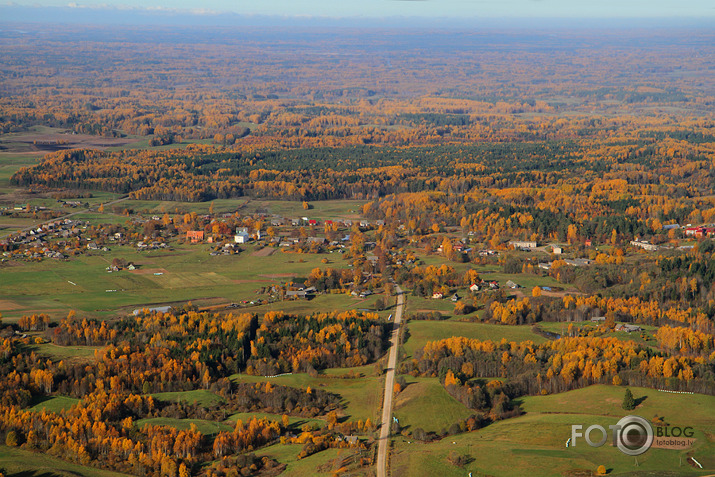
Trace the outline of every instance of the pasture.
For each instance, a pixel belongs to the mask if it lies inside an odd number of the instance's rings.
[[[399,436],[395,440],[391,461],[392,472],[397,475],[424,476],[430,475],[463,476],[470,472],[474,475],[524,476],[582,475],[592,475],[600,464],[605,465],[611,475],[654,475],[683,476],[712,474],[715,467],[715,446],[713,442],[715,397],[701,395],[671,394],[645,388],[630,388],[637,399],[644,399],[634,411],[624,411],[621,407],[625,387],[599,385],[555,395],[526,397],[521,400],[525,414],[519,417],[500,421],[474,432],[445,437],[442,441],[426,444]],[[609,426],[628,413],[642,416],[650,421],[656,414],[673,426],[692,426],[695,430],[696,443],[689,451],[681,451],[652,448],[637,458],[627,456],[610,445],[594,448],[579,440],[575,447],[565,447],[565,442],[571,435],[571,424]],[[447,458],[451,451],[470,456],[470,462],[462,468],[448,463]],[[687,456],[693,456],[705,467],[701,472],[686,464]]]
[[[416,428],[421,428],[426,431],[439,433],[458,421],[467,419],[476,412],[466,407],[451,396],[447,392],[437,378],[416,378],[409,376],[405,376],[407,385],[394,399],[393,415],[398,419],[401,428],[412,431]]]
[[[513,326],[479,323],[448,321],[424,321],[410,320],[406,326],[409,331],[409,337],[403,345],[404,352],[408,356],[414,356],[415,351],[421,348],[429,341],[434,341],[449,338],[453,336],[459,336],[472,339],[498,341],[504,338],[510,341],[520,342],[530,340],[538,344],[546,341],[545,338],[532,332],[530,325]]]
[[[346,368],[334,369],[321,374],[314,378],[304,373],[299,373],[271,378],[241,374],[230,376],[234,382],[259,382],[268,381],[275,384],[305,389],[309,387],[337,394],[341,397],[341,404],[345,416],[352,421],[371,419],[373,423],[377,423],[381,409],[384,384],[382,376],[374,376],[375,366],[365,366],[357,368]],[[363,377],[346,377],[349,372],[362,373]]]
[[[46,312],[56,319],[75,309],[80,317],[109,317],[131,312],[138,308],[184,303],[190,300],[201,307],[253,301],[259,298],[266,300],[268,296],[259,294],[261,288],[290,281],[294,277],[306,277],[315,267],[325,267],[321,260],[327,256],[323,254],[299,254],[276,252],[269,256],[255,256],[253,245],[239,255],[209,256],[209,244],[178,245],[172,250],[140,251],[128,246],[111,246],[110,252],[96,252],[86,253],[66,261],[46,260],[39,262],[17,262],[13,265],[0,267],[0,282],[6,284],[0,310],[5,318],[15,319],[25,314]],[[284,302],[257,308],[249,307],[238,310],[261,313],[273,309],[301,312],[371,308],[375,299],[361,301],[346,295],[322,295],[312,301]],[[140,266],[136,271],[107,272],[106,267],[117,257]],[[330,258],[338,261],[330,265],[339,269],[347,265],[334,253]],[[160,270],[161,275],[154,275],[153,270]]]
[[[61,460],[48,455],[29,451],[14,447],[0,446],[0,469],[4,470],[5,476],[10,477],[20,476],[25,477],[126,477],[126,474],[108,471],[87,466],[82,466]]]

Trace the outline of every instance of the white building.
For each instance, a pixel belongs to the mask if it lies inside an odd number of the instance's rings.
[[[234,237],[234,239],[235,243],[242,244],[248,243],[250,239],[250,236],[245,232],[238,232]]]
[[[537,242],[533,241],[510,241],[509,244],[511,244],[516,249],[529,249],[536,248],[537,246]]]
[[[642,248],[649,251],[656,251],[659,249],[658,245],[652,244],[648,242],[644,241],[631,241],[630,244],[631,246]]]

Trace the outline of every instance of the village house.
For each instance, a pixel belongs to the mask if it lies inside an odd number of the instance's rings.
[[[250,237],[248,233],[246,232],[239,232],[234,235],[234,242],[240,244],[244,244],[249,242],[250,241]]]
[[[307,242],[310,243],[315,243],[319,245],[323,245],[326,243],[326,239],[321,237],[308,237]]]
[[[186,239],[190,241],[191,244],[201,242],[204,240],[204,232],[202,231],[187,231],[186,235]]]
[[[686,236],[693,236],[697,238],[704,237],[710,237],[715,236],[715,227],[711,226],[699,226],[695,227],[688,227],[684,229],[684,231]]]

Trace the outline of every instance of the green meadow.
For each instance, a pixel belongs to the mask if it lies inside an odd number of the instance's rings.
[[[41,411],[54,412],[56,413],[70,408],[79,402],[79,399],[58,395],[46,399],[34,405],[31,410],[40,412]]]
[[[375,366],[365,366],[356,368],[345,368],[330,370],[332,373],[323,373],[314,378],[304,373],[298,373],[272,378],[268,378],[261,376],[253,376],[242,374],[234,375],[230,378],[236,382],[261,382],[268,381],[275,384],[305,389],[309,387],[337,394],[341,397],[341,404],[344,409],[344,415],[352,421],[371,419],[373,423],[377,423],[381,411],[384,382],[383,377],[375,375]],[[347,373],[363,374],[363,377],[347,377]]]
[[[75,464],[58,459],[45,454],[27,451],[19,448],[0,445],[0,469],[4,470],[4,475],[8,477],[110,477],[123,477],[127,475]]]
[[[261,449],[256,452],[256,456],[267,456],[287,465],[285,471],[279,475],[283,477],[302,477],[316,475],[323,475],[328,476],[335,475],[340,468],[340,464],[359,453],[359,451],[352,449],[328,449],[299,460],[298,455],[304,446],[297,444],[277,444]],[[338,475],[350,475],[354,476],[365,475],[374,475],[369,473],[369,469],[359,469],[355,471],[346,472],[337,474]],[[364,456],[368,457],[367,452]]]
[[[712,474],[715,469],[715,446],[712,435],[715,430],[715,396],[662,393],[648,388],[631,388],[636,399],[642,401],[634,411],[624,411],[621,407],[625,387],[599,385],[555,395],[526,397],[521,400],[525,415],[497,422],[477,431],[446,437],[438,442],[424,444],[402,436],[395,438],[390,467],[394,475],[426,476],[430,475],[463,476],[470,472],[476,476],[494,475],[505,476],[536,476],[577,475],[578,471],[594,473],[599,465],[604,465],[609,471],[608,475],[652,475],[683,476]],[[607,427],[628,414],[639,415],[649,420],[658,415],[672,426],[693,426],[697,443],[690,450],[682,451],[652,448],[637,458],[627,456],[610,445],[594,448],[579,440],[574,447],[565,447],[573,424],[589,425],[597,424]],[[447,459],[450,452],[470,456],[471,462],[462,468],[450,464]],[[693,456],[704,466],[703,470],[697,470],[686,464],[687,456]]]
[[[12,319],[25,314],[47,312],[54,318],[65,315],[74,308],[79,316],[108,317],[128,312],[138,308],[185,302],[191,300],[202,306],[234,303],[268,297],[257,293],[262,287],[291,281],[293,277],[306,277],[315,267],[327,267],[321,260],[329,256],[333,267],[341,268],[348,265],[336,254],[301,254],[287,253],[277,250],[270,256],[256,256],[251,245],[242,254],[226,256],[209,256],[210,246],[206,244],[193,245],[178,245],[172,250],[140,252],[129,246],[110,246],[110,251],[86,253],[66,261],[45,260],[40,262],[21,262],[16,266],[0,267],[0,280],[4,285],[4,292],[0,307],[4,317]],[[373,307],[374,299],[359,300],[347,295],[323,295],[312,301],[278,303],[257,309],[250,307],[237,310],[260,313],[274,309],[302,312],[321,310],[342,310]],[[106,268],[114,258],[122,258],[139,266],[138,270],[107,273]]]
[[[406,356],[414,356],[415,351],[421,348],[429,341],[434,341],[449,338],[455,336],[481,340],[501,341],[503,339],[518,342],[530,340],[537,344],[547,341],[543,336],[531,332],[531,325],[512,326],[480,323],[450,321],[425,321],[411,320],[406,325],[409,332],[409,336],[403,346]]]
[[[176,428],[178,430],[186,430],[190,429],[192,425],[196,427],[198,431],[205,435],[213,435],[222,432],[233,430],[233,427],[223,423],[199,419],[179,419],[161,417],[157,418],[150,418],[138,420],[135,424],[139,429],[146,425],[157,426],[164,426]]]
[[[155,399],[168,402],[180,402],[182,401],[191,404],[196,403],[202,406],[207,407],[223,403],[224,399],[212,392],[207,390],[192,390],[190,391],[181,391],[169,392],[153,393],[152,395]]]
[[[270,421],[275,421],[282,422],[283,415],[259,412],[241,412],[230,415],[223,423],[233,426],[240,420],[244,423],[254,418],[259,419],[267,419]],[[289,416],[289,427],[295,432],[301,431],[302,427],[306,425],[312,428],[321,428],[326,425],[326,421],[319,418],[306,418],[291,416]]]
[[[639,344],[655,348],[658,344],[655,337],[658,327],[649,325],[637,324],[642,328],[642,332],[633,332],[629,333],[621,331],[609,331],[598,335],[605,337],[614,337],[623,341],[633,341]],[[588,321],[578,323],[556,322],[542,322],[538,324],[541,329],[562,335],[566,334],[570,323],[577,329],[587,331],[596,330],[597,324]]]
[[[393,408],[393,414],[398,420],[401,428],[411,431],[419,427],[428,432],[439,432],[448,428],[452,424],[466,419],[476,413],[451,397],[436,378],[416,378],[409,376],[405,376],[407,386],[399,394],[394,397]]]

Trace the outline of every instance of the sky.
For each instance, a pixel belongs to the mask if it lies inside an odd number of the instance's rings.
[[[66,0],[24,0],[6,1],[0,0],[0,6],[13,7],[63,7],[93,9],[151,10],[161,13],[177,11],[202,15],[212,15],[224,13],[292,17],[367,18],[411,17],[427,19],[432,18],[591,18],[612,18],[616,19],[639,18],[686,18],[715,19],[715,2],[711,0],[389,0],[167,0],[77,0],[70,2]]]

